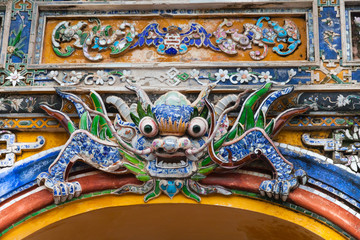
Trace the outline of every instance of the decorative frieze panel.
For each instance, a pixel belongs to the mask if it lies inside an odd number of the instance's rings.
[[[38,85],[56,86],[80,86],[89,87],[102,86],[106,87],[113,86],[124,86],[130,83],[145,86],[153,85],[167,87],[173,87],[177,86],[182,87],[190,86],[199,87],[209,84],[218,84],[219,86],[254,85],[259,85],[270,82],[278,85],[293,84],[304,84],[310,82],[310,73],[306,71],[298,71],[293,68],[278,68],[274,69],[266,68],[232,68],[212,70],[206,69],[186,69],[171,67],[172,68],[158,70],[150,69],[114,70],[105,69],[84,71],[80,70],[66,70],[62,71],[52,70],[36,73],[34,80]],[[17,71],[6,78],[8,85],[21,83],[23,78]]]
[[[44,3],[39,3],[34,6],[38,11],[38,21],[32,23],[32,28],[37,30],[32,42],[34,44],[29,61],[32,66],[50,67],[55,65],[76,67],[87,66],[113,66],[116,62],[120,68],[130,63],[135,66],[147,65],[154,66],[154,62],[164,63],[177,62],[190,66],[195,62],[204,63],[232,63],[239,62],[244,65],[264,65],[268,62],[281,62],[285,65],[293,65],[298,66],[299,62],[308,64],[315,63],[315,49],[313,31],[312,6],[304,3],[304,8],[277,9],[271,8],[260,11],[260,9],[177,10],[163,15],[161,11],[123,11],[119,10],[111,11],[85,10],[75,5],[73,10],[60,15],[49,8],[50,4]],[[98,9],[105,7],[99,4]]]
[[[328,111],[347,112],[355,110],[360,110],[360,94],[357,92],[346,92],[342,93],[324,92],[318,93],[310,92],[306,92],[298,95],[298,104],[305,104],[315,111]]]
[[[61,104],[59,98],[53,95],[52,96],[35,94],[27,95],[18,95],[2,94],[0,98],[0,114],[6,115],[7,114],[20,113],[24,114],[25,113],[38,113],[42,112],[40,106],[43,104],[47,104],[54,107],[56,106],[60,108]]]
[[[333,10],[335,8],[326,7],[323,8],[319,17],[319,35],[321,39],[319,43],[320,47],[320,55],[323,60],[336,60],[340,57],[341,45],[340,23],[340,19],[338,17],[338,12]]]
[[[222,58],[221,53],[230,56],[234,56],[234,61],[269,60],[288,60],[287,58],[279,59],[274,54],[284,57],[293,54],[291,60],[306,60],[306,47],[299,48],[302,41],[307,41],[306,31],[303,27],[305,22],[303,18],[271,18],[267,16],[258,18],[255,23],[252,18],[208,19],[194,19],[158,20],[132,21],[121,19],[113,19],[109,21],[98,18],[91,18],[84,20],[73,20],[65,21],[47,18],[43,49],[45,53],[42,57],[42,63],[48,64],[55,63],[61,63],[65,60],[70,63],[100,62],[115,62],[122,61],[133,62],[138,61],[142,62],[153,61],[172,61],[167,58],[160,58],[159,54],[167,57],[183,55],[181,61],[207,61],[211,61],[215,56],[208,49],[217,53],[218,61],[227,60],[227,56]],[[50,33],[52,49],[56,56],[49,51]],[[130,52],[144,48],[136,54]],[[83,54],[75,54],[78,48]],[[196,46],[200,51],[193,50]],[[240,53],[241,49],[247,54]],[[146,56],[146,58],[140,57],[140,55]],[[180,61],[177,57],[174,61]],[[146,26],[141,29],[142,24]],[[215,24],[216,28],[212,29]]]
[[[351,57],[353,60],[358,61],[360,58],[360,11],[351,11],[350,14],[351,32],[352,33],[351,38],[351,46],[352,44],[351,53]]]

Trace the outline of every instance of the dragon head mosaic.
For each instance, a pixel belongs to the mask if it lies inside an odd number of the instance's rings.
[[[257,159],[261,159],[271,164],[274,178],[263,181],[259,187],[260,194],[279,199],[286,200],[291,190],[297,187],[300,183],[305,184],[307,177],[303,169],[295,170],[292,164],[283,157],[272,140],[290,118],[306,111],[306,107],[286,110],[275,118],[270,119],[266,118],[270,105],[277,99],[292,92],[293,86],[270,93],[271,83],[267,83],[261,88],[251,93],[246,91],[238,95],[229,95],[220,100],[214,107],[208,100],[208,94],[215,85],[210,85],[203,89],[196,100],[192,103],[181,93],[174,91],[164,94],[153,103],[142,89],[136,86],[127,87],[136,92],[139,100],[135,112],[119,97],[111,96],[106,99],[106,103],[115,105],[119,113],[113,123],[109,118],[104,103],[99,95],[94,90],[89,93],[96,109],[91,109],[77,95],[58,91],[59,96],[74,103],[80,118],[78,129],[65,113],[42,106],[47,113],[57,118],[71,135],[56,159],[49,168],[48,172],[41,173],[37,179],[39,185],[43,184],[53,192],[55,203],[63,202],[81,194],[81,186],[77,181],[68,182],[68,175],[75,161],[81,160],[100,170],[114,174],[133,173],[138,180],[142,181],[143,185],[125,185],[114,192],[118,194],[129,192],[146,195],[143,200],[147,201],[164,193],[171,198],[181,191],[187,197],[200,201],[199,195],[205,195],[210,193],[231,194],[231,190],[220,186],[208,186],[200,183],[210,173],[222,169],[237,169]],[[241,109],[232,127],[229,127],[228,113]]]

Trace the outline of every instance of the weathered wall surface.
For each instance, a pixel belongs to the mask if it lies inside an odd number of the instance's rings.
[[[94,196],[102,195],[102,205],[109,207],[107,194],[130,192],[144,195],[147,201],[163,193],[179,204],[179,193],[200,202],[199,194],[239,194],[243,199],[254,198],[295,211],[298,216],[310,216],[303,227],[324,238],[339,237],[360,239],[360,53],[360,2],[353,0],[244,1],[101,1],[53,1],[15,0],[0,2],[0,155],[0,229],[4,238],[20,234],[25,237],[45,226],[32,230],[27,226],[36,216],[46,218],[44,211],[61,212],[56,204],[92,200]],[[309,226],[313,220],[337,231],[326,236]],[[239,93],[244,93],[236,107],[222,116],[226,108],[234,104]],[[84,160],[87,164],[74,164],[69,182],[67,176],[75,158]],[[287,212],[282,219],[300,225]],[[217,204],[208,197],[204,195],[202,202]],[[176,147],[170,147],[169,136],[176,141]],[[219,196],[219,205],[226,205],[226,200]],[[63,219],[50,217],[49,224]],[[135,203],[139,200],[133,196],[126,199]],[[90,205],[81,212],[94,210]],[[205,119],[193,124],[193,118]],[[162,203],[172,202],[160,196]],[[31,203],[24,208],[24,200]],[[195,154],[202,145],[207,146]],[[235,206],[229,199],[229,206]]]

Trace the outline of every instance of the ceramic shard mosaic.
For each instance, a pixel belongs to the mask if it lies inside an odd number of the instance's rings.
[[[46,63],[67,62],[104,62],[115,61],[119,62],[130,61],[137,61],[146,62],[155,60],[166,61],[194,61],[208,61],[216,58],[222,61],[231,59],[236,61],[287,60],[307,60],[306,45],[306,27],[304,28],[304,19],[300,17],[279,18],[266,16],[254,18],[198,19],[181,19],[174,21],[170,19],[160,19],[151,21],[145,20],[139,20],[133,21],[117,19],[106,19],[94,18],[64,21],[48,18],[46,25],[45,39],[42,62]],[[140,55],[147,56],[144,60]]]
[[[5,130],[1,130],[0,133],[0,142],[5,142],[6,146],[6,148],[4,149],[0,149],[0,153],[4,158],[0,160],[0,167],[9,167],[13,165],[15,161],[17,155],[21,154],[22,150],[32,150],[41,148],[45,143],[45,139],[41,136],[37,137],[36,142],[28,143],[20,143],[16,142],[16,135],[13,133],[9,131]]]
[[[80,118],[79,130],[65,114],[44,105],[43,109],[49,114],[57,118],[71,135],[68,141],[47,172],[42,173],[37,177],[38,182],[53,192],[55,203],[63,202],[81,194],[80,183],[67,181],[69,169],[76,161],[81,160],[102,171],[116,174],[132,172],[138,180],[143,181],[144,185],[127,185],[117,190],[118,194],[127,192],[146,194],[143,200],[147,201],[156,197],[162,192],[171,198],[180,191],[189,198],[200,201],[199,193],[204,195],[215,192],[227,195],[232,192],[219,186],[202,186],[199,181],[218,168],[235,169],[258,159],[268,162],[272,167],[273,179],[263,181],[259,187],[260,193],[286,200],[291,189],[298,187],[300,183],[305,184],[307,178],[304,170],[295,168],[282,155],[271,140],[281,129],[287,120],[295,115],[305,112],[308,108],[299,108],[284,112],[267,124],[266,117],[270,105],[278,98],[292,92],[293,88],[289,87],[269,94],[256,110],[252,108],[260,98],[268,93],[271,87],[270,82],[247,97],[232,128],[229,129],[226,113],[239,107],[241,94],[234,99],[235,105],[225,109],[227,104],[214,106],[208,102],[208,94],[215,85],[210,85],[202,91],[196,101],[191,103],[185,96],[173,90],[161,96],[153,103],[142,89],[136,86],[127,86],[136,92],[139,97],[137,112],[132,112],[120,97],[109,96],[106,101],[115,105],[119,112],[113,125],[107,115],[104,103],[98,94],[94,91],[90,94],[96,109],[91,109],[75,95],[58,91],[59,95],[74,103]],[[90,113],[96,115],[91,118]]]

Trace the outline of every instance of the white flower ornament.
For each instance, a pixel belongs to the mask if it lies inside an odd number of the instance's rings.
[[[9,73],[11,74],[7,77],[5,78],[10,81],[13,86],[16,86],[17,83],[20,83],[21,80],[25,78],[26,77],[21,76],[17,71],[16,69],[13,73]]]
[[[219,72],[217,73],[215,73],[216,79],[218,83],[220,81],[225,82],[227,78],[228,79],[229,79],[228,70],[219,69]]]

